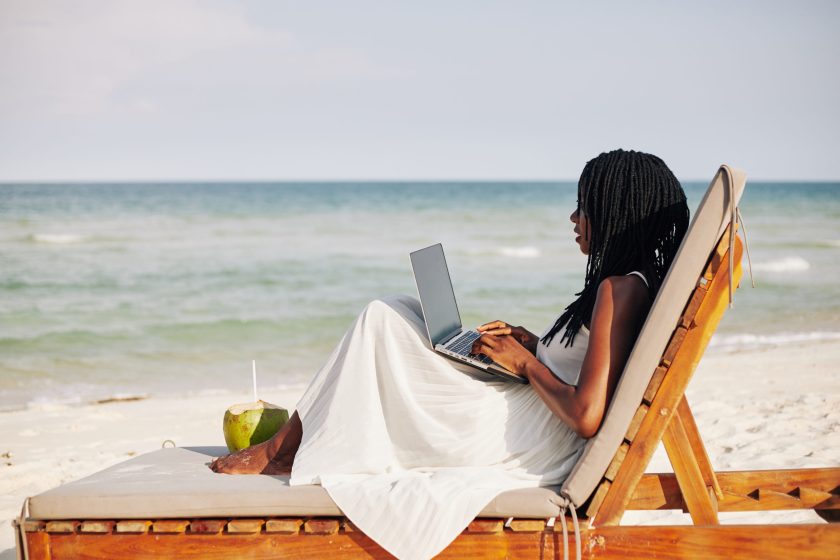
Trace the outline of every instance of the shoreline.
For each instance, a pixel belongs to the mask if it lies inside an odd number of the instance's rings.
[[[753,349],[708,351],[686,392],[714,467],[721,470],[821,467],[840,465],[836,449],[840,449],[840,340],[827,340]],[[4,435],[0,455],[0,560],[13,557],[14,540],[10,521],[19,514],[24,499],[69,481],[75,480],[142,453],[158,449],[165,440],[173,440],[178,446],[225,445],[221,428],[224,411],[233,404],[252,401],[252,393],[245,391],[186,396],[120,395],[80,405],[52,405],[0,413],[0,429]],[[260,398],[292,410],[305,388],[304,384],[261,391]],[[623,523],[687,523],[687,514],[666,512],[629,512]],[[750,523],[768,519],[766,512],[721,515],[723,522]],[[770,513],[791,522],[822,522],[812,511]],[[672,470],[660,445],[649,467],[650,472]]]

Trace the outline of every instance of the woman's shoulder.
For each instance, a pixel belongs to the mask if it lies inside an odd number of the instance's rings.
[[[646,311],[650,304],[650,295],[647,283],[641,274],[632,274],[610,276],[602,280],[599,286],[595,301],[608,299],[612,307],[624,309],[628,311],[640,310],[644,309]]]
[[[645,276],[640,272],[634,272],[623,275],[619,275],[609,276],[603,279],[599,286],[599,291],[603,289],[608,289],[617,293],[627,293],[631,295],[648,292],[648,282]]]
[[[625,333],[629,336],[636,336],[650,308],[651,302],[647,286],[636,274],[628,276],[610,276],[601,281],[599,285],[593,310],[590,331],[593,335],[599,333],[595,338],[602,338],[606,336],[610,338],[616,334]]]

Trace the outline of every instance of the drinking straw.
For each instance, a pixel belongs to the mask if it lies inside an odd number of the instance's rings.
[[[253,386],[254,398],[254,402],[258,402],[257,387],[256,368],[256,364],[255,360],[252,360],[252,368]]]

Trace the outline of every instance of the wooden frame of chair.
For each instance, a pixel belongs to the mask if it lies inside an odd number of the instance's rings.
[[[580,534],[583,556],[589,558],[840,558],[840,480],[840,467],[759,471],[717,472],[713,469],[685,395],[685,389],[729,302],[729,230],[722,236],[684,310],[619,449],[588,504]],[[357,558],[390,558],[389,554],[344,518],[289,518],[225,519],[96,520],[24,521],[29,559],[38,560],[70,558],[179,558],[234,557],[298,559],[328,557],[334,560]],[[477,519],[438,557],[443,558],[559,558],[563,556],[562,524],[568,525],[570,546],[574,547],[574,533],[568,520],[504,519]],[[718,512],[814,508],[829,524],[805,524],[719,525]],[[693,525],[667,526],[619,526],[625,510],[653,510],[678,509],[689,512]],[[643,473],[661,440],[675,473],[653,474]],[[735,238],[733,284],[741,278],[741,241]]]

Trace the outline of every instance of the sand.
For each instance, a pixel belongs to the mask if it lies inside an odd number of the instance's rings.
[[[715,468],[723,470],[840,466],[840,345],[835,341],[724,352],[710,350],[701,363],[687,394]],[[224,411],[233,404],[252,400],[252,394],[228,394],[121,401],[70,407],[59,406],[3,413],[0,417],[0,560],[14,558],[11,520],[18,515],[24,498],[92,473],[140,454],[160,448],[164,440],[171,439],[179,446],[204,445],[224,445],[221,428]],[[679,512],[628,512],[623,523],[690,523],[688,516]],[[262,399],[292,409],[304,390],[302,386],[260,394]],[[779,522],[822,522],[812,511],[772,513],[769,517]],[[768,519],[767,513],[722,514],[722,522],[753,523]],[[671,471],[666,455],[660,447],[648,472]]]

